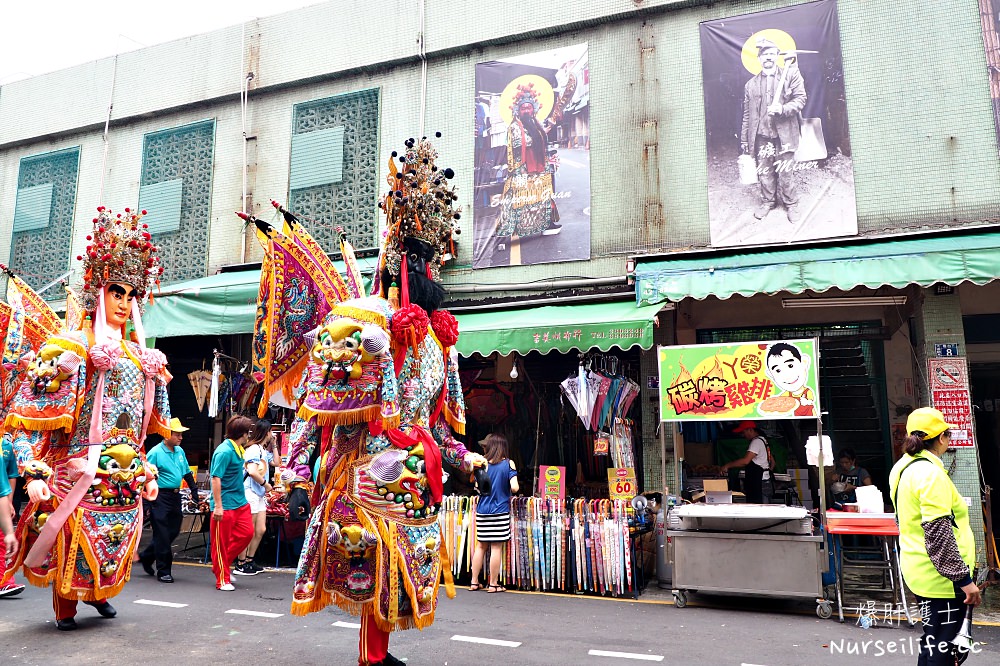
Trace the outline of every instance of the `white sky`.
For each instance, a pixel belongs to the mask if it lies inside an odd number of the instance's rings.
[[[256,17],[273,15],[304,6],[318,4],[324,0],[3,0],[2,19],[3,35],[0,39],[0,85],[137,49],[238,24]]]

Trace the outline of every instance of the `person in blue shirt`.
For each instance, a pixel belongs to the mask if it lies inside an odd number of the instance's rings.
[[[476,532],[477,544],[472,563],[472,583],[469,590],[478,590],[482,587],[479,582],[487,545],[491,548],[488,579],[488,593],[494,593],[506,591],[499,583],[502,545],[511,539],[510,514],[511,494],[519,492],[516,468],[508,456],[508,443],[505,436],[493,433],[481,441],[488,464],[486,474],[489,479],[489,490],[480,496],[476,510]]]
[[[19,473],[17,463],[10,438],[5,436],[0,443],[0,474],[8,483],[11,493],[6,498],[6,502],[11,502],[14,496],[13,492]],[[13,569],[4,576],[0,576],[0,597],[14,596],[21,593],[26,587],[22,584],[17,583],[13,580],[14,572]],[[12,517],[15,513],[14,506],[7,506],[7,511]],[[0,498],[0,512],[4,511],[4,500]],[[1,574],[5,567],[0,567]],[[0,495],[4,491],[0,487]]]
[[[171,436],[155,446],[147,454],[147,461],[156,466],[158,472],[159,496],[153,501],[145,500],[145,510],[149,513],[153,536],[152,542],[139,553],[139,560],[147,574],[156,576],[161,583],[174,583],[171,571],[172,559],[172,544],[181,530],[182,514],[180,490],[181,480],[185,481],[190,489],[193,501],[197,504],[199,498],[197,486],[184,451],[180,445],[185,431],[189,430],[175,416],[169,423]]]

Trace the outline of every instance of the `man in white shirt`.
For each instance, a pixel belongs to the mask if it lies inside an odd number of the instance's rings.
[[[744,468],[744,492],[747,503],[762,504],[770,497],[769,491],[766,498],[763,486],[767,485],[770,491],[770,471],[774,464],[766,438],[761,434],[754,421],[743,421],[734,429],[734,433],[742,434],[749,443],[747,452],[744,456],[722,466],[722,471],[727,473],[730,468]]]

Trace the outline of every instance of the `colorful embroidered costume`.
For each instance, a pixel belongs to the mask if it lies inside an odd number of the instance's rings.
[[[105,600],[117,594],[129,577],[142,523],[141,497],[155,498],[155,469],[146,464],[142,446],[147,432],[169,436],[166,359],[161,352],[145,348],[140,313],[142,303],[161,272],[150,237],[138,214],[115,215],[101,207],[86,251],[81,306],[89,315],[81,330],[71,330],[51,337],[37,350],[21,357],[24,378],[9,408],[4,424],[28,483],[30,501],[21,518],[16,533],[21,545],[17,558],[7,566],[8,573],[21,566],[28,581],[41,587],[52,583],[58,629],[72,629],[76,600],[93,603],[106,618],[116,613]],[[122,339],[130,316],[137,341]]]
[[[442,460],[467,471],[486,462],[480,455],[469,453],[451,432],[464,433],[464,407],[454,346],[458,336],[456,318],[438,308],[445,292],[435,281],[445,258],[453,254],[452,233],[460,212],[451,205],[458,198],[448,182],[455,173],[435,167],[436,153],[429,142],[409,139],[403,156],[394,152],[388,171],[392,192],[379,203],[388,218],[388,229],[372,291],[374,296],[362,297],[360,276],[351,247],[341,236],[346,275],[304,260],[313,256],[321,263],[326,257],[293,215],[283,211],[282,231],[253,218],[266,249],[259,296],[255,367],[265,386],[264,401],[289,399],[299,406],[292,428],[287,483],[311,479],[312,459],[319,456],[313,506],[293,589],[292,614],[303,615],[333,604],[361,617],[360,664],[396,663],[387,651],[389,631],[430,626],[434,619],[439,579],[443,571],[450,595],[454,595],[437,517],[442,497]],[[298,328],[311,332],[287,341],[281,320],[296,292],[289,291],[287,275],[300,277],[299,288],[318,302]],[[297,394],[288,396],[287,387],[298,380]],[[299,368],[296,379],[289,378],[287,368]]]
[[[64,334],[48,340],[38,357],[49,359],[29,371],[5,421],[20,463],[28,476],[43,463],[53,470],[49,482],[52,497],[47,501],[29,504],[17,529],[22,555],[8,568],[15,569],[32,551],[48,518],[62,505],[69,515],[42,559],[35,564],[24,563],[24,573],[29,582],[42,587],[54,582],[60,596],[92,601],[114,597],[128,579],[141,528],[141,494],[147,478],[152,478],[143,454],[143,429],[169,437],[169,411],[162,355],[127,341],[93,347],[91,330]],[[91,419],[99,384],[103,385],[101,436],[97,446],[89,446]],[[86,473],[90,456],[97,456],[96,473],[78,500],[66,499]],[[48,377],[39,371],[52,366],[56,372]],[[152,410],[145,424],[148,391]]]
[[[405,349],[398,378],[392,372],[392,361],[377,360],[360,366],[388,367],[388,372],[364,394],[382,397],[382,416],[375,426],[351,418],[346,425],[336,407],[350,404],[345,398],[327,397],[333,418],[308,406],[325,390],[313,381],[306,380],[298,417],[293,425],[289,463],[298,478],[310,478],[309,461],[315,451],[322,451],[318,483],[320,496],[309,524],[294,586],[292,612],[300,615],[319,610],[331,603],[355,614],[371,614],[382,631],[430,626],[435,612],[437,587],[441,572],[440,535],[437,514],[441,493],[441,460],[470,472],[465,446],[453,438],[449,422],[464,432],[464,410],[455,359],[446,353],[434,334],[428,334],[419,347],[419,355]],[[391,306],[382,298],[361,299],[377,309],[391,313]],[[327,329],[343,321],[336,306],[329,316]],[[386,418],[387,406],[396,404],[398,394],[399,415]],[[309,375],[318,375],[316,364],[310,364]]]
[[[533,84],[520,85],[511,108],[513,116],[507,130],[507,160],[508,174],[504,186],[501,201],[501,208],[496,235],[500,237],[525,237],[540,234],[549,229],[560,219],[554,199],[554,167],[549,158],[546,132],[536,117],[540,105]]]

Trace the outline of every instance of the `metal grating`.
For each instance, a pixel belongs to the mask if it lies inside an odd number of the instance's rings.
[[[179,227],[175,230],[156,234],[153,239],[159,246],[165,272],[161,279],[166,283],[182,280],[204,277],[207,269],[215,129],[215,120],[207,120],[192,124],[146,134],[144,138],[143,163],[141,178],[142,187],[179,179],[183,180]]]
[[[39,290],[65,274],[69,268],[72,237],[73,219],[76,202],[80,149],[78,147],[23,158],[20,163],[18,179],[18,190],[51,183],[52,187],[51,215],[47,227],[16,232],[12,234],[10,265],[13,272],[21,277],[35,290]],[[48,299],[61,299],[65,294],[61,289],[53,288],[41,294]]]
[[[289,209],[312,221],[309,231],[327,252],[336,252],[339,246],[336,227],[344,227],[356,249],[372,249],[378,246],[378,217],[377,213],[378,181],[378,133],[380,89],[368,89],[295,105],[293,112],[293,135],[344,126],[343,147],[342,180],[338,182],[290,190]]]
[[[706,329],[697,331],[697,343],[702,344],[720,344],[772,340],[805,339],[817,337],[822,339],[837,338],[886,339],[887,331],[878,320],[869,322],[824,324],[805,326],[785,326],[745,327],[721,329]]]

